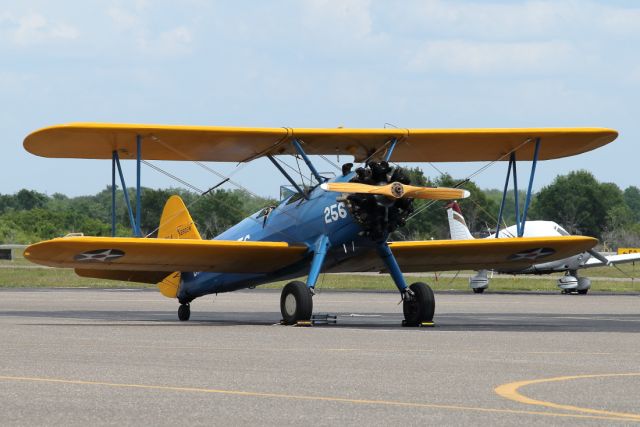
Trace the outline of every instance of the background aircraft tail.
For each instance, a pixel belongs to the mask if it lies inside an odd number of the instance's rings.
[[[467,226],[458,203],[455,200],[447,205],[447,212],[450,231],[450,236],[452,240],[467,240],[474,239],[469,230]]]

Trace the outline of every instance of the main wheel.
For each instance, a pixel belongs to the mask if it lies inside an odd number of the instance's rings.
[[[580,294],[584,295],[588,293],[589,288],[585,289],[579,289],[578,288],[577,293]]]
[[[477,294],[480,294],[484,292],[485,288],[472,288],[473,292]]]
[[[426,283],[416,282],[409,287],[414,294],[413,298],[410,300],[405,300],[403,303],[403,309],[405,320],[405,325],[410,326],[417,326],[423,322],[431,322],[433,319],[435,308],[435,299],[433,291]]]
[[[303,283],[299,281],[294,281],[287,284],[282,291],[280,303],[281,313],[285,324],[290,325],[297,323],[299,321],[307,321],[311,319],[313,304],[312,295],[308,287]]]
[[[180,321],[188,321],[190,317],[190,305],[188,304],[182,304],[179,306],[178,313],[178,317]]]

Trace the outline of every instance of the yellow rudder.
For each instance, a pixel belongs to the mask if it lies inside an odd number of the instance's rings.
[[[191,216],[181,198],[177,195],[173,195],[167,200],[160,220],[160,224],[157,238],[182,239],[194,239],[201,240],[201,237]]]
[[[163,210],[158,231],[158,238],[179,239],[194,239],[201,240],[201,237],[191,216],[181,198],[176,195],[172,195],[167,201]],[[181,272],[173,272],[157,283],[159,289],[162,295],[169,298],[176,298],[179,290],[181,279]]]

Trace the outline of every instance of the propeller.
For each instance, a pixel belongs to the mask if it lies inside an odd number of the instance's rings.
[[[333,182],[331,183],[324,183],[320,186],[323,190],[327,191],[351,194],[363,194],[380,195],[396,199],[405,198],[438,200],[449,200],[469,197],[470,192],[462,189],[442,187],[422,187],[409,185],[396,182],[381,186],[350,182]]]

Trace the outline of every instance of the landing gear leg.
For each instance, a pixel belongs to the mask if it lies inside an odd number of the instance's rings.
[[[327,235],[323,235],[315,242],[314,254],[306,284],[299,281],[295,281],[291,282],[284,287],[281,295],[280,306],[284,324],[289,325],[298,324],[301,322],[310,322],[313,309],[313,300],[312,298],[315,293],[314,288],[322,268],[323,263],[330,245],[330,243]]]
[[[387,243],[385,242],[378,245],[378,252],[385,264],[389,272],[402,296],[404,317],[403,326],[419,326],[425,323],[431,323],[433,319],[435,308],[435,298],[432,289],[426,284],[419,282],[413,284],[408,288],[396,260]]]
[[[190,317],[190,304],[188,303],[184,303],[179,306],[178,313],[178,317],[180,321],[188,321]]]

